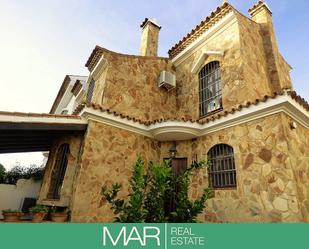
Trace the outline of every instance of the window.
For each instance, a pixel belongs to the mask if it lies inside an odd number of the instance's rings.
[[[233,148],[231,146],[224,144],[219,144],[212,147],[207,154],[208,159],[210,162],[210,166],[208,170],[209,174],[209,181],[211,188],[215,188],[236,187],[236,173]]]
[[[90,103],[92,99],[95,85],[95,83],[94,79],[92,79],[89,85],[86,99],[87,102]]]
[[[60,146],[57,151],[56,158],[54,166],[51,177],[50,185],[49,190],[47,197],[49,199],[59,199],[60,197],[60,193],[64,178],[67,166],[68,160],[68,156],[70,151],[69,148],[69,144],[66,143],[61,145]]]
[[[219,61],[214,61],[207,64],[203,67],[199,73],[199,108],[201,117],[206,115],[209,113],[222,108],[221,82],[221,78],[220,65]]]

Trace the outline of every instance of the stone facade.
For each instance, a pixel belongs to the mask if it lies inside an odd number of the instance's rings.
[[[305,217],[300,210],[301,201],[299,194],[304,198],[307,198],[306,181],[307,177],[305,169],[309,165],[305,158],[305,152],[295,152],[303,157],[297,157],[293,156],[294,159],[298,158],[302,163],[298,165],[302,181],[294,178],[296,177],[293,163],[289,160],[291,159],[289,142],[293,141],[293,149],[298,151],[299,145],[305,145],[306,141],[301,141],[290,140],[289,137],[294,133],[286,125],[286,116],[282,114],[272,116],[267,117],[203,136],[193,141],[185,141],[177,142],[177,156],[182,157],[187,157],[189,162],[196,157],[199,159],[207,159],[207,153],[212,146],[222,143],[227,144],[233,147],[237,174],[237,188],[233,189],[223,189],[215,190],[215,197],[207,201],[207,207],[204,214],[199,219],[203,221],[230,222],[299,222],[304,221]],[[191,197],[194,199],[201,192],[203,188],[208,187],[208,176],[206,170],[194,176],[192,182]],[[168,155],[169,143],[162,144],[161,153],[161,159]],[[305,206],[307,202],[304,200],[303,209],[308,211]],[[301,187],[301,191],[297,190]]]
[[[75,183],[72,206],[72,222],[111,222],[114,217],[109,205],[102,197],[101,192],[101,187],[105,184],[111,185],[113,183],[118,182],[123,186],[122,190],[119,194],[120,197],[127,195],[129,190],[129,181],[137,153],[139,153],[146,163],[150,160],[158,161],[160,153],[160,144],[159,142],[131,132],[101,124],[97,122],[89,121],[88,130],[85,136],[84,151],[81,158],[81,165]]]
[[[93,103],[100,104],[104,108],[139,119],[146,120],[153,120],[161,118],[173,118],[176,114],[176,98],[175,91],[165,91],[159,88],[157,81],[159,75],[162,70],[172,71],[172,64],[167,58],[151,57],[123,55],[106,50],[104,50],[103,55],[107,62],[107,65],[97,79],[94,94],[92,100]]]
[[[289,118],[283,114],[277,114],[209,134],[194,140],[182,141],[177,141],[177,157],[186,157],[190,163],[196,158],[201,159],[207,159],[207,153],[212,146],[222,143],[227,144],[233,147],[237,174],[237,188],[215,190],[215,197],[207,201],[207,206],[203,214],[199,216],[199,221],[210,222],[297,222],[308,221],[308,141],[304,138],[308,137],[308,130],[302,128],[294,130],[289,129]],[[113,216],[109,204],[103,199],[100,192],[103,184],[110,185],[115,182],[121,183],[124,187],[119,196],[125,196],[129,190],[129,180],[136,157],[139,152],[146,162],[150,160],[158,161],[168,157],[172,142],[159,142],[130,132],[91,121],[85,139],[84,150],[81,160],[81,166],[76,180],[72,204],[72,222],[112,222]],[[209,185],[207,169],[194,173],[191,182],[190,197],[195,200],[202,190]],[[298,140],[292,139],[296,132],[302,133]],[[103,138],[97,139],[101,134],[105,134]],[[300,156],[291,156],[292,153]]]
[[[198,217],[201,222],[309,222],[309,157],[308,130],[303,123],[296,121],[294,114],[287,111],[287,107],[283,110],[270,112],[280,103],[267,104],[274,92],[280,93],[292,88],[289,72],[291,68],[285,61],[278,50],[270,11],[264,3],[260,3],[250,11],[252,18],[247,18],[226,3],[200,25],[217,25],[217,30],[210,32],[208,37],[202,44],[194,46],[194,30],[179,43],[192,42],[177,54],[172,53],[170,58],[156,57],[159,27],[145,20],[141,43],[142,56],[119,54],[97,46],[86,64],[90,71],[89,82],[94,79],[95,85],[91,102],[87,107],[96,106],[93,116],[81,113],[82,117],[88,119],[88,128],[83,138],[79,137],[70,137],[71,155],[59,202],[44,200],[47,193],[55,152],[59,143],[67,140],[57,141],[50,155],[40,196],[41,203],[70,207],[72,212],[71,221],[76,222],[112,222],[113,214],[108,203],[101,197],[101,188],[103,184],[121,183],[123,187],[120,197],[128,193],[132,167],[138,153],[146,161],[158,161],[170,156],[169,150],[173,143],[167,139],[158,142],[154,137],[137,132],[138,129],[149,130],[149,123],[175,125],[169,132],[181,133],[181,129],[189,130],[188,126],[202,127],[204,118],[199,115],[199,82],[198,73],[202,67],[212,61],[219,61],[221,73],[222,109],[215,113],[208,113],[207,122],[215,122],[223,117],[229,125],[222,124],[220,129],[214,129],[188,140],[177,139],[177,157],[186,157],[189,163],[196,159],[207,159],[207,152],[216,144],[226,144],[233,147],[237,178],[237,188],[216,189],[214,198],[207,201],[207,209]],[[209,185],[207,169],[193,175],[189,196],[194,200]],[[176,75],[176,88],[170,91],[158,87],[158,77],[163,69]],[[255,115],[248,117],[250,110],[260,108],[258,102],[267,102],[262,116],[257,110]],[[304,104],[294,107],[308,110],[304,100],[300,101]],[[129,127],[124,128],[123,120],[131,121]],[[211,51],[201,63],[204,51]],[[196,72],[191,69],[200,64]],[[220,18],[227,21],[220,25]],[[297,128],[290,126],[293,121]],[[179,123],[172,123],[175,119]]]
[[[56,141],[55,141],[49,154],[48,160],[46,166],[44,176],[44,181],[43,181],[39,195],[38,203],[46,205],[53,205],[65,207],[70,206],[72,196],[73,186],[74,179],[78,168],[81,151],[81,147],[83,138],[78,135],[74,136],[67,136],[60,138]],[[64,143],[69,143],[70,152],[68,158],[68,162],[63,183],[61,190],[60,199],[58,200],[51,200],[47,198],[48,190],[49,192],[50,181],[52,173],[56,158],[57,151],[59,146]]]
[[[291,122],[295,122],[289,117],[283,115],[283,120],[284,128],[287,140],[288,152],[288,161],[291,165],[293,171],[294,177],[294,181],[288,184],[296,186],[297,192],[297,197],[299,204],[299,209],[304,217],[304,221],[309,222],[309,138],[309,132],[306,128],[299,124],[297,124],[296,129],[291,129]]]

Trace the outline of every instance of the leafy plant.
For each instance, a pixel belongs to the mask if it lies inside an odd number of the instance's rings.
[[[145,183],[146,179],[143,177],[143,173],[144,163],[139,155],[138,157],[133,170],[133,174],[130,183],[132,192],[129,194],[129,198],[127,202],[123,200],[116,198],[118,193],[121,189],[121,185],[117,183],[112,185],[112,189],[110,191],[105,184],[102,188],[102,195],[104,195],[107,201],[111,204],[115,214],[118,215],[115,219],[116,222],[133,223],[144,222],[144,218],[146,213],[146,211],[143,204],[144,198]]]
[[[30,208],[29,211],[33,213],[44,212],[48,212],[49,208],[47,206],[41,205],[37,205],[35,206]]]
[[[165,202],[167,194],[171,191],[170,181],[171,177],[171,172],[170,161],[165,160],[160,164],[153,164],[151,161],[148,166],[148,171],[145,177],[147,181],[145,185],[147,186],[147,190],[145,198],[144,206],[147,211],[146,213],[145,222],[151,223],[161,223],[166,221],[165,206]]]
[[[6,210],[2,210],[2,212],[3,214],[8,213],[23,213],[19,210],[7,209]]]
[[[17,163],[17,165],[12,168],[12,169],[5,173],[3,182],[7,183],[8,184],[16,184],[19,179],[28,179],[32,178],[35,180],[39,180],[43,178],[44,168],[45,167],[34,165],[30,165],[30,167],[24,167]]]
[[[1,164],[0,165],[0,183],[3,183],[5,179],[6,170],[4,166]]]
[[[204,209],[206,200],[213,197],[213,191],[208,188],[203,189],[202,195],[197,199],[193,201],[189,199],[188,194],[189,189],[190,179],[194,171],[198,170],[207,166],[208,165],[206,161],[201,161],[199,162],[195,161],[184,173],[178,176],[175,180],[176,184],[179,186],[179,190],[175,194],[176,210],[172,212],[169,217],[169,222],[185,222],[192,223],[196,222],[197,215],[201,213]]]
[[[101,192],[105,199],[111,204],[111,208],[116,216],[115,221],[124,223],[129,222],[133,223],[142,222],[150,222],[154,223],[167,222],[196,222],[197,215],[202,212],[205,207],[205,203],[207,199],[212,197],[212,192],[209,188],[204,189],[201,197],[193,201],[189,199],[188,194],[190,182],[190,177],[194,171],[198,170],[208,165],[207,161],[196,161],[182,174],[175,178],[172,177],[171,160],[165,160],[164,162],[155,164],[150,162],[145,173],[144,170],[145,165],[139,155],[134,166],[131,181],[130,179],[131,191],[127,200],[116,198],[121,189],[121,185],[117,183],[113,184],[110,189],[104,184]],[[166,212],[165,204],[168,198],[174,198],[177,209],[172,212]],[[178,188],[172,187],[173,183],[177,184]]]
[[[53,206],[50,208],[50,212],[53,213],[69,213],[69,209],[65,207],[61,207]]]

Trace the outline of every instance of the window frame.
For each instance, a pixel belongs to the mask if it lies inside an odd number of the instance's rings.
[[[95,85],[96,81],[92,78],[89,84],[86,97],[86,101],[87,103],[91,103],[92,101],[92,100],[94,93]]]
[[[199,102],[199,117],[202,118],[219,111],[223,110],[222,91],[221,68],[220,61],[216,60],[213,60],[202,67],[198,74],[198,81],[199,86],[198,90]],[[211,105],[217,105],[217,107],[211,107]],[[212,94],[213,91],[216,94]]]
[[[50,177],[49,187],[47,195],[47,199],[59,200],[61,195],[61,188],[62,188],[69,160],[68,157],[70,153],[70,147],[68,143],[62,143],[57,149],[57,151],[55,155],[55,159],[53,165],[52,171]]]
[[[207,155],[208,160],[210,164],[208,171],[209,186],[214,189],[233,189],[237,188],[237,173],[235,160],[235,156],[233,147],[227,144],[221,143],[213,146],[208,150]]]

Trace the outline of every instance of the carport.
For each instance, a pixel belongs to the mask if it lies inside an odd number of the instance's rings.
[[[87,127],[87,121],[80,118],[80,116],[70,115],[41,114],[33,113],[6,112],[0,112],[0,153],[34,152],[39,151],[49,151],[54,141],[59,138],[65,136],[83,134]]]

